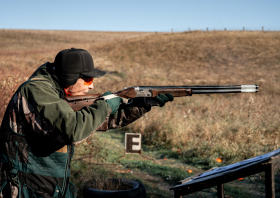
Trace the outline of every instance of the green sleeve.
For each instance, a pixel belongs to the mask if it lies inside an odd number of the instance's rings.
[[[71,142],[75,144],[85,139],[99,127],[106,119],[110,111],[110,107],[105,101],[101,100],[94,103],[88,107],[84,107],[84,108],[78,111],[74,112],[67,102],[58,97],[58,93],[52,88],[51,84],[45,81],[33,81],[24,85],[21,89],[21,94],[36,111],[38,111],[39,115],[45,119],[50,125],[54,127],[59,131],[66,134]]]

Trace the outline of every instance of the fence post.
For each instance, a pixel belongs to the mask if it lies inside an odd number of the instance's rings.
[[[243,27],[243,31],[245,31],[245,27]]]
[[[264,31],[264,27],[262,25],[262,31]]]
[[[266,198],[275,198],[275,183],[274,164],[272,163],[273,164],[268,164],[266,169],[265,172],[265,186],[266,194]]]
[[[207,30],[208,32],[208,28],[207,26]]]

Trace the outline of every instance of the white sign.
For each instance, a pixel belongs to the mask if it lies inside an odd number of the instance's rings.
[[[125,153],[128,154],[135,153],[139,153],[140,155],[141,151],[141,134],[137,133],[126,133],[125,136]]]

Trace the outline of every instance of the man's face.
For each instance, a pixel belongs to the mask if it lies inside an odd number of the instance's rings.
[[[65,89],[69,92],[67,93],[69,93],[73,95],[74,96],[80,95],[84,95],[88,93],[89,89],[93,89],[94,87],[92,82],[93,80],[93,78],[79,78],[77,82],[73,85]]]

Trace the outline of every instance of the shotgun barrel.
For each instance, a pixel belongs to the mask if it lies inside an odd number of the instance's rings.
[[[192,94],[206,94],[225,93],[251,93],[258,92],[258,90],[259,86],[257,85],[218,85],[194,86],[186,86],[182,85],[184,86],[135,86],[130,88],[134,88],[137,92],[147,92],[148,90],[159,89],[190,89],[192,90]],[[136,97],[142,97],[140,93],[139,96],[137,95]]]

